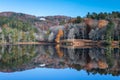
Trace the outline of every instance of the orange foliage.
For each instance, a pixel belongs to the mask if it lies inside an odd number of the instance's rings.
[[[4,28],[8,28],[8,25],[6,24],[3,25]]]
[[[106,26],[108,23],[108,21],[104,20],[99,20],[97,23],[98,28],[102,28]],[[94,20],[90,18],[85,18],[84,20],[85,24],[89,26],[90,27],[92,27],[94,23]]]
[[[106,26],[108,23],[108,21],[104,20],[99,20],[98,23],[98,28],[102,28]]]
[[[84,21],[86,25],[91,26],[93,25],[93,19],[89,18],[85,18]]]
[[[73,23],[77,20],[74,18],[73,18],[69,20],[68,23]]]
[[[93,68],[93,64],[91,62],[87,64],[86,63],[85,69],[90,70]]]
[[[64,52],[60,51],[60,45],[58,43],[55,48],[56,48],[58,56],[60,57],[58,58],[62,58],[63,57],[63,53]]]
[[[63,36],[63,31],[64,30],[60,29],[59,28],[58,33],[56,37],[55,42],[59,43],[60,42],[60,38]]]
[[[104,69],[108,67],[108,65],[104,62],[100,60],[98,61],[98,65],[100,69]]]

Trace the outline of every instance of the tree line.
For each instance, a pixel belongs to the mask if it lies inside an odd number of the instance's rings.
[[[9,17],[11,18],[5,17],[1,17],[0,20],[0,30],[1,28],[0,37],[0,41],[1,43],[5,43],[8,42],[9,43],[22,42],[35,41],[34,33],[37,31],[34,27],[35,26],[33,26],[26,22],[24,22],[13,17],[14,18]]]
[[[97,13],[93,12],[93,13],[88,12],[86,16],[88,18],[97,19],[98,20],[103,19],[107,19],[120,18],[120,12],[116,11],[114,11],[110,13],[104,12]]]

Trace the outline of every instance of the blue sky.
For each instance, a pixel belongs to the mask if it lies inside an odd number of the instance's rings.
[[[89,12],[107,12],[116,11],[120,11],[120,0],[0,0],[0,12],[12,11],[13,12],[18,12],[30,14],[38,16],[42,16],[57,15],[63,15],[75,17],[76,16],[84,16]]]

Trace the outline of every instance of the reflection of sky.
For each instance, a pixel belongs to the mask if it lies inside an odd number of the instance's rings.
[[[0,73],[0,80],[120,80],[120,75],[119,77],[115,76],[114,77],[111,75],[101,75],[97,74],[93,75],[91,73],[88,77],[88,73],[87,75],[86,71],[80,70],[82,71],[77,71],[73,69],[56,69],[40,68],[35,68],[37,69],[28,70],[20,72],[8,73]]]

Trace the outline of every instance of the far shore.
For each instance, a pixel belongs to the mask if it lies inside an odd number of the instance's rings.
[[[63,40],[59,43],[51,42],[19,42],[11,43],[7,43],[3,42],[5,43],[0,43],[0,45],[53,45],[57,44],[63,46],[72,46],[76,47],[89,46],[95,46],[93,47],[97,46],[95,47],[100,46],[106,46],[102,44],[104,43],[101,43],[104,41],[95,41],[89,40],[85,41],[87,40],[75,39],[74,41],[72,40]],[[111,45],[108,46],[120,46],[119,43],[119,41],[113,41],[112,40]],[[61,43],[67,43],[70,42],[73,44],[71,45],[61,45]],[[79,42],[79,46],[78,44]]]
[[[51,44],[55,44],[55,43],[43,42],[17,42],[13,43],[0,43],[0,45],[44,45]]]

